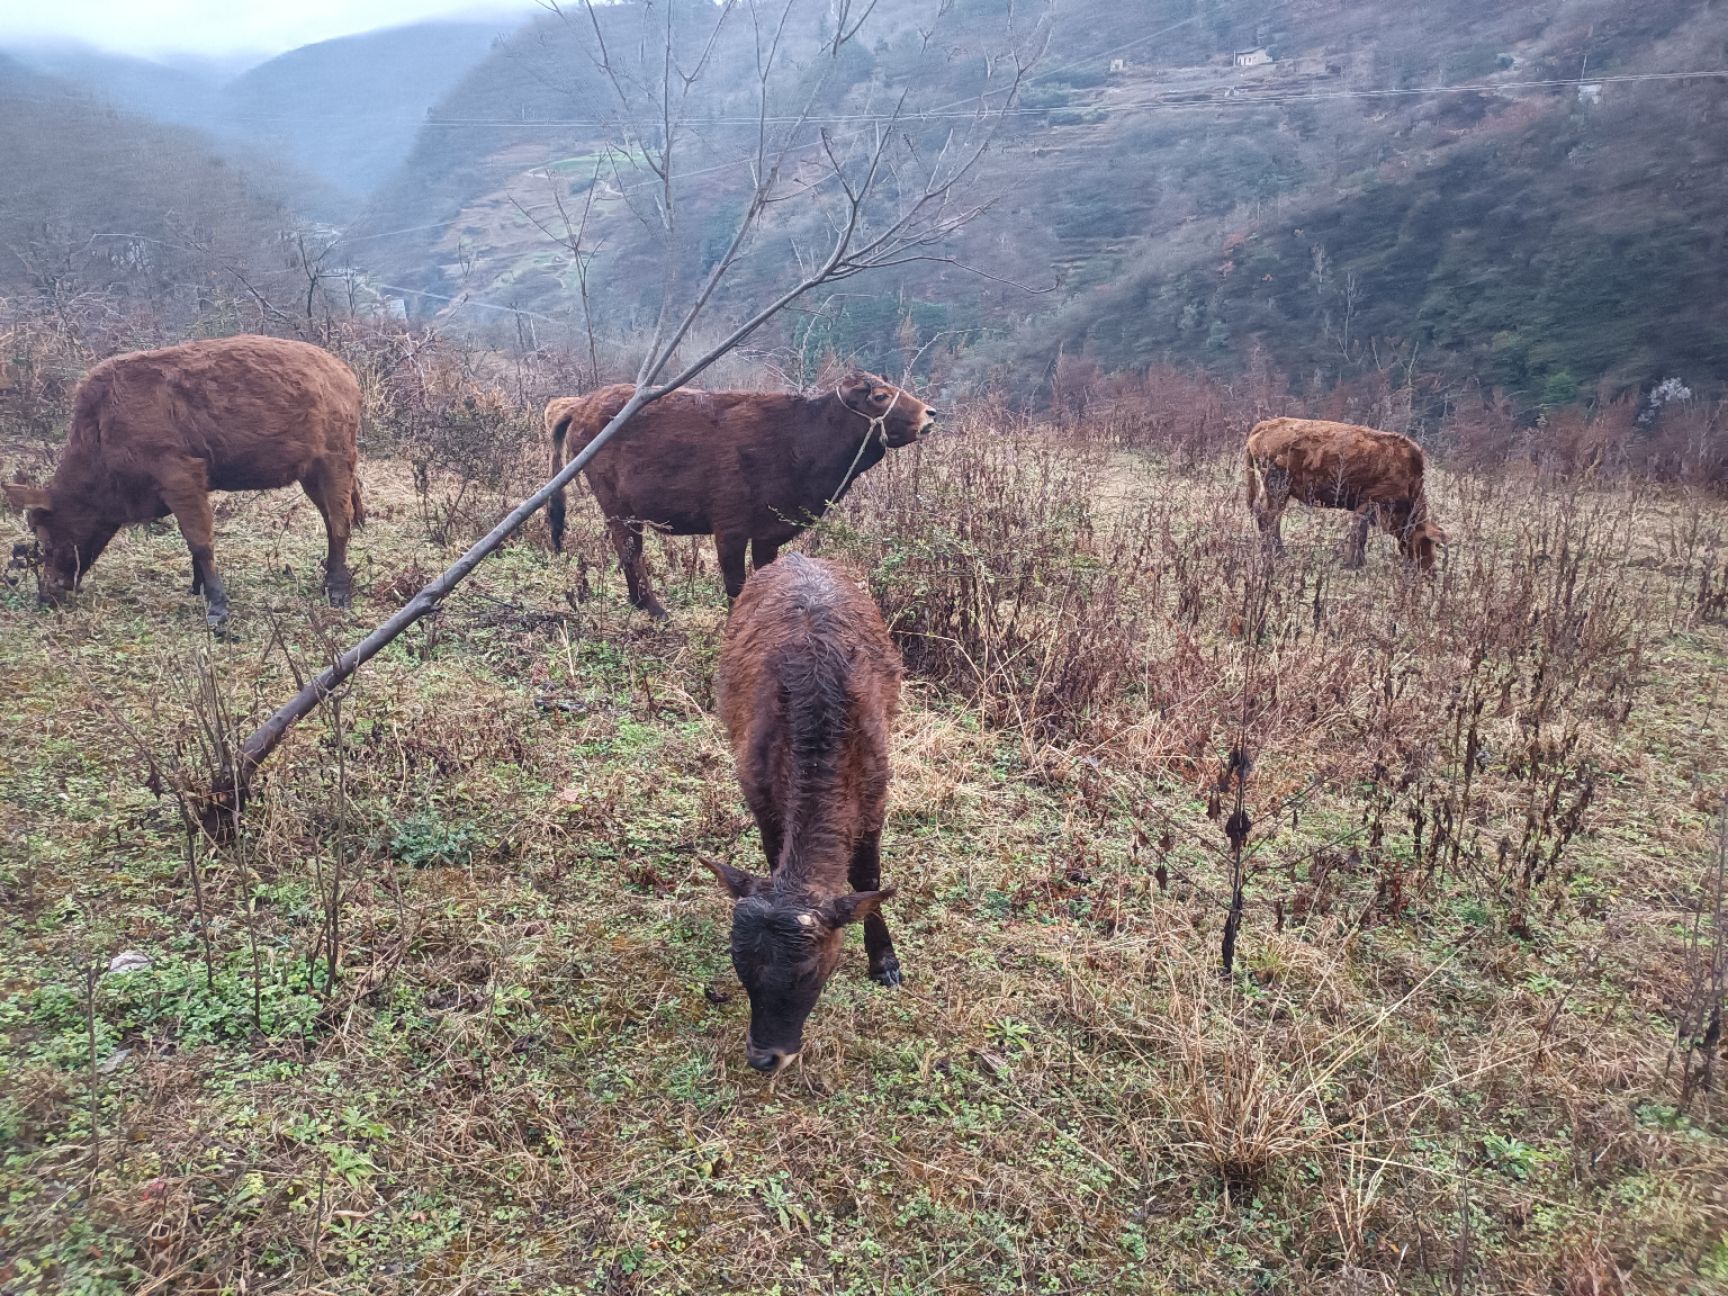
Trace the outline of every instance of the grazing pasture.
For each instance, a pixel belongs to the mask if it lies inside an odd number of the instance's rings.
[[[1292,510],[1282,559],[1267,564],[1242,499],[1240,449],[1170,461],[1086,426],[1052,431],[977,407],[876,467],[799,547],[863,570],[908,666],[882,851],[904,984],[885,994],[849,942],[797,1063],[767,1080],[738,1049],[750,1007],[726,956],[729,906],[701,859],[761,867],[712,695],[725,603],[706,540],[650,541],[668,624],[633,612],[591,495],[573,492],[563,557],[539,521],[290,738],[235,843],[217,849],[187,829],[176,789],[201,786],[214,751],[350,638],[353,622],[318,599],[324,527],[298,492],[219,500],[219,544],[250,590],[220,643],[182,588],[183,542],[165,523],[118,535],[80,599],[42,612],[26,582],[0,591],[0,1279],[6,1292],[1559,1292],[1718,1291],[1728,1280],[1728,1147],[1709,1020],[1722,1001],[1728,505],[1678,488],[1429,469],[1428,489],[1453,545],[1429,577],[1377,545],[1360,574],[1340,569],[1336,514]],[[373,453],[364,462],[370,529],[355,566],[355,617],[384,617],[469,534],[423,469]],[[545,452],[523,416],[522,472],[538,472]]]

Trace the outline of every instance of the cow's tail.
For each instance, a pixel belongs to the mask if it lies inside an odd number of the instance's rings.
[[[565,462],[565,443],[574,412],[561,402],[555,402],[546,410],[546,420],[551,444],[550,465],[551,474],[555,476],[563,469]],[[559,487],[552,495],[548,505],[548,513],[552,546],[555,552],[561,552],[566,525],[566,511],[565,488]]]
[[[358,529],[363,528],[366,523],[366,511],[358,477],[355,477],[351,487],[351,523],[353,528]]]
[[[1251,448],[1245,448],[1245,479],[1246,499],[1250,512],[1257,512],[1261,492],[1260,471],[1254,454]]]

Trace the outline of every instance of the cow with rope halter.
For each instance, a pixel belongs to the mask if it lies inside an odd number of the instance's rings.
[[[937,415],[927,404],[874,374],[856,370],[821,395],[681,389],[645,407],[614,441],[604,446],[583,472],[604,516],[634,604],[659,619],[667,615],[650,585],[642,543],[648,529],[671,535],[713,535],[728,599],[736,599],[745,584],[747,553],[758,570],[844,496],[858,477],[881,461],[888,450],[916,443],[931,431]],[[545,414],[554,473],[585,446],[629,400],[635,388],[624,383],[549,402]],[[551,499],[549,513],[553,547],[561,551],[567,522],[562,491]]]

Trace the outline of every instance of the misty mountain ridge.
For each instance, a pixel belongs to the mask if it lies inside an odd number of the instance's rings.
[[[266,58],[205,59],[193,55],[153,60],[72,44],[31,44],[4,51],[16,62],[124,113],[204,131],[220,152],[238,162],[262,153],[327,185],[330,192],[310,196],[311,213],[328,217],[361,201],[406,158],[428,108],[486,53],[504,25],[500,22],[440,20],[377,30],[315,43]]]

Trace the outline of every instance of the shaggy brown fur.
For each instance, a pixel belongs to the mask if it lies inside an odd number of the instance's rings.
[[[643,550],[643,533],[650,528],[676,535],[713,534],[728,597],[735,599],[744,585],[746,547],[758,570],[846,493],[857,476],[880,462],[888,448],[911,444],[929,432],[936,413],[919,400],[871,373],[852,373],[834,391],[812,398],[791,394],[678,390],[647,406],[584,470],[603,512],[634,603],[658,618],[666,615],[650,586]],[[618,384],[582,396],[553,399],[544,412],[554,474],[597,435],[633,394],[634,387]],[[561,490],[548,506],[553,546],[562,549],[566,504]]]
[[[1370,525],[1375,524],[1396,538],[1404,555],[1426,569],[1432,568],[1436,544],[1447,544],[1448,536],[1430,517],[1424,489],[1425,456],[1417,443],[1402,435],[1361,426],[1315,420],[1276,418],[1255,425],[1246,443],[1248,503],[1270,550],[1282,553],[1281,522],[1285,505],[1292,498],[1310,506],[1353,510],[1357,515],[1346,538],[1346,565],[1361,567]]]
[[[718,863],[709,863],[734,901],[731,957],[752,1004],[746,1057],[757,1070],[776,1071],[800,1052],[803,1024],[840,956],[843,926],[862,919],[870,976],[887,987],[900,983],[900,970],[879,905],[893,893],[880,887],[880,844],[889,778],[888,736],[897,710],[903,666],[872,599],[851,574],[832,564],[795,554],[749,578],[726,627],[717,680],[718,706],[733,746],[739,779],[760,831],[771,874],[766,878]]]
[[[323,516],[327,530],[326,589],[332,604],[346,606],[352,589],[345,555],[351,529],[365,519],[356,474],[361,395],[354,374],[341,360],[311,344],[259,336],[238,336],[116,356],[93,367],[76,391],[71,431],[62,457],[48,486],[6,485],[10,504],[22,509],[43,550],[42,595],[53,602],[73,590],[121,526],[175,514],[192,557],[194,594],[205,594],[211,625],[221,624],[229,612],[226,591],[214,564],[211,490],[268,490],[299,482]]]

